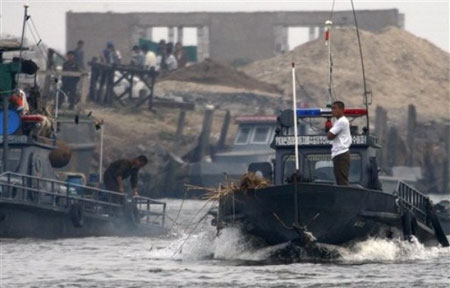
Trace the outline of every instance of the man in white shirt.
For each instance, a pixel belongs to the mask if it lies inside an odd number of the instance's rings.
[[[341,101],[335,101],[332,106],[332,114],[337,120],[334,124],[332,128],[328,131],[327,136],[328,140],[332,140],[332,145],[331,154],[333,162],[335,176],[337,185],[342,185],[347,186],[349,183],[348,179],[350,163],[350,159],[349,148],[352,142],[352,139],[350,131],[350,127],[348,119],[344,116],[344,112],[345,104]]]
[[[178,67],[177,59],[176,58],[173,54],[173,45],[172,43],[168,43],[167,48],[167,58],[166,60],[167,70],[170,71],[176,70]]]
[[[147,48],[148,47],[144,47],[143,51],[145,56],[145,63],[144,67],[149,70],[153,67],[156,71],[157,62],[155,53]]]

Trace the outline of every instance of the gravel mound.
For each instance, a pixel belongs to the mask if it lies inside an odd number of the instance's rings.
[[[361,37],[368,87],[373,93],[373,104],[371,108],[372,115],[377,104],[389,110],[389,118],[397,122],[406,122],[405,114],[407,105],[411,103],[416,105],[420,118],[425,120],[444,120],[449,119],[449,82],[449,54],[424,39],[417,37],[402,29],[391,27],[378,34],[361,30]],[[274,84],[284,91],[286,102],[291,100],[291,61],[296,63],[297,73],[305,89],[299,89],[300,101],[306,102],[311,106],[317,105],[324,106],[328,101],[328,49],[325,45],[324,40],[320,38],[302,45],[283,55],[268,59],[254,62],[242,68],[242,71],[259,80]],[[331,40],[334,67],[333,74],[336,98],[342,100],[350,106],[363,106],[363,86],[360,59],[355,28],[332,29]]]
[[[269,93],[278,94],[282,91],[275,85],[267,83],[257,80],[242,72],[237,70],[230,66],[207,59],[199,63],[174,71],[160,78],[159,81],[171,80],[174,81],[190,82],[209,85],[224,86],[249,90],[255,90]]]

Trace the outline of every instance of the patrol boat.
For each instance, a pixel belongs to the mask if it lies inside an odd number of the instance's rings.
[[[237,225],[246,233],[260,238],[270,245],[275,245],[287,242],[294,242],[302,246],[317,244],[343,245],[370,237],[382,237],[386,238],[401,237],[409,240],[413,236],[426,245],[449,245],[429,198],[404,182],[399,181],[394,193],[384,192],[378,179],[378,168],[375,156],[375,149],[379,148],[375,137],[371,135],[366,127],[358,126],[358,121],[368,116],[366,109],[345,109],[345,115],[351,122],[352,144],[350,148],[350,159],[349,186],[336,186],[330,152],[331,143],[327,138],[325,128],[332,117],[330,108],[295,109],[297,117],[293,117],[293,110],[284,110],[277,120],[277,128],[272,144],[276,157],[274,164],[268,163],[253,163],[248,172],[259,172],[274,183],[268,187],[235,191],[220,198],[218,208],[209,213],[214,216],[213,222],[219,230],[224,227]],[[300,133],[295,137],[294,121],[298,121]],[[298,172],[295,166],[296,153],[299,165]],[[297,141],[298,153],[294,149]]]
[[[94,122],[86,117],[78,117],[74,118],[61,116],[56,119],[53,128],[43,133],[43,126],[50,121],[45,115],[34,113],[21,115],[14,109],[9,109],[8,97],[2,97],[3,111],[0,116],[0,126],[3,135],[0,140],[3,146],[0,151],[3,155],[2,168],[3,172],[0,176],[0,237],[15,238],[27,237],[50,238],[114,235],[157,235],[165,232],[165,214],[166,204],[146,197],[138,196],[130,196],[98,188],[96,184],[87,186],[86,176],[89,172],[90,161],[95,147],[95,133]],[[37,67],[31,60],[16,59],[8,63],[0,62],[0,91],[10,94],[14,91],[16,74],[21,73],[35,74]],[[0,52],[19,50],[19,47],[1,46]],[[37,99],[31,99],[35,104]]]
[[[295,63],[292,63],[292,110],[285,110],[278,116],[276,132],[272,144],[276,156],[274,163],[254,163],[249,166],[249,172],[255,172],[270,180],[273,185],[250,185],[243,178],[239,189],[228,189],[226,193],[218,191],[219,204],[217,210],[209,211],[214,217],[213,222],[219,230],[225,226],[238,224],[245,233],[259,237],[271,246],[288,242],[295,243],[297,247],[309,248],[321,256],[331,256],[325,251],[323,255],[320,250],[315,248],[331,245],[344,245],[371,237],[403,237],[408,240],[414,237],[426,245],[441,245],[447,247],[449,243],[429,198],[404,182],[399,181],[393,193],[384,191],[378,178],[378,168],[374,150],[379,148],[376,138],[370,132],[368,109],[372,94],[367,88],[362,49],[355,9],[351,0],[361,61],[365,109],[346,109],[344,115],[350,119],[352,142],[349,153],[350,157],[349,186],[336,186],[331,155],[331,142],[327,138],[326,130],[332,127],[330,108],[305,108],[297,109]],[[329,104],[335,99],[332,73],[333,67],[330,39],[332,21],[328,19],[325,23],[325,42],[328,52],[329,74],[328,80]]]

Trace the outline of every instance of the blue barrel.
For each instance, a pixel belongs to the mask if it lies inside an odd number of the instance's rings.
[[[8,112],[8,135],[14,134],[20,127],[21,122],[20,115],[15,110],[9,109]],[[0,135],[3,135],[3,111],[0,111]]]
[[[78,175],[69,175],[68,177],[67,175],[66,181],[69,185],[67,186],[76,191],[76,193],[80,196],[84,195],[84,189],[81,187],[76,186],[72,186],[69,184],[84,185],[82,176]]]

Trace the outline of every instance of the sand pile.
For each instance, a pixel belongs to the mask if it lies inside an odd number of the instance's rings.
[[[201,85],[211,85],[229,87],[236,89],[243,89],[253,91],[259,91],[267,93],[277,94],[281,92],[276,85],[271,84],[259,81],[242,72],[239,71],[230,66],[226,65],[207,59],[202,62],[174,71],[160,78],[157,87],[162,82],[169,80],[196,83]]]
[[[432,120],[449,119],[449,54],[427,41],[398,28],[389,28],[378,34],[361,31],[361,38],[368,86],[373,92],[372,116],[376,105],[382,106],[388,109],[390,119],[398,123],[405,122],[404,117],[407,105],[411,103],[416,104],[420,119]],[[297,47],[291,52],[269,59],[254,62],[241,69],[258,80],[274,84],[285,91],[288,100],[292,92],[290,62],[295,61],[299,78],[306,90],[307,94],[300,92],[300,97],[311,105],[325,105],[328,100],[328,65],[327,48],[323,39],[318,39]],[[333,30],[331,35],[334,67],[334,79],[336,96],[351,106],[361,106],[363,91],[360,59],[355,30],[350,28]]]

